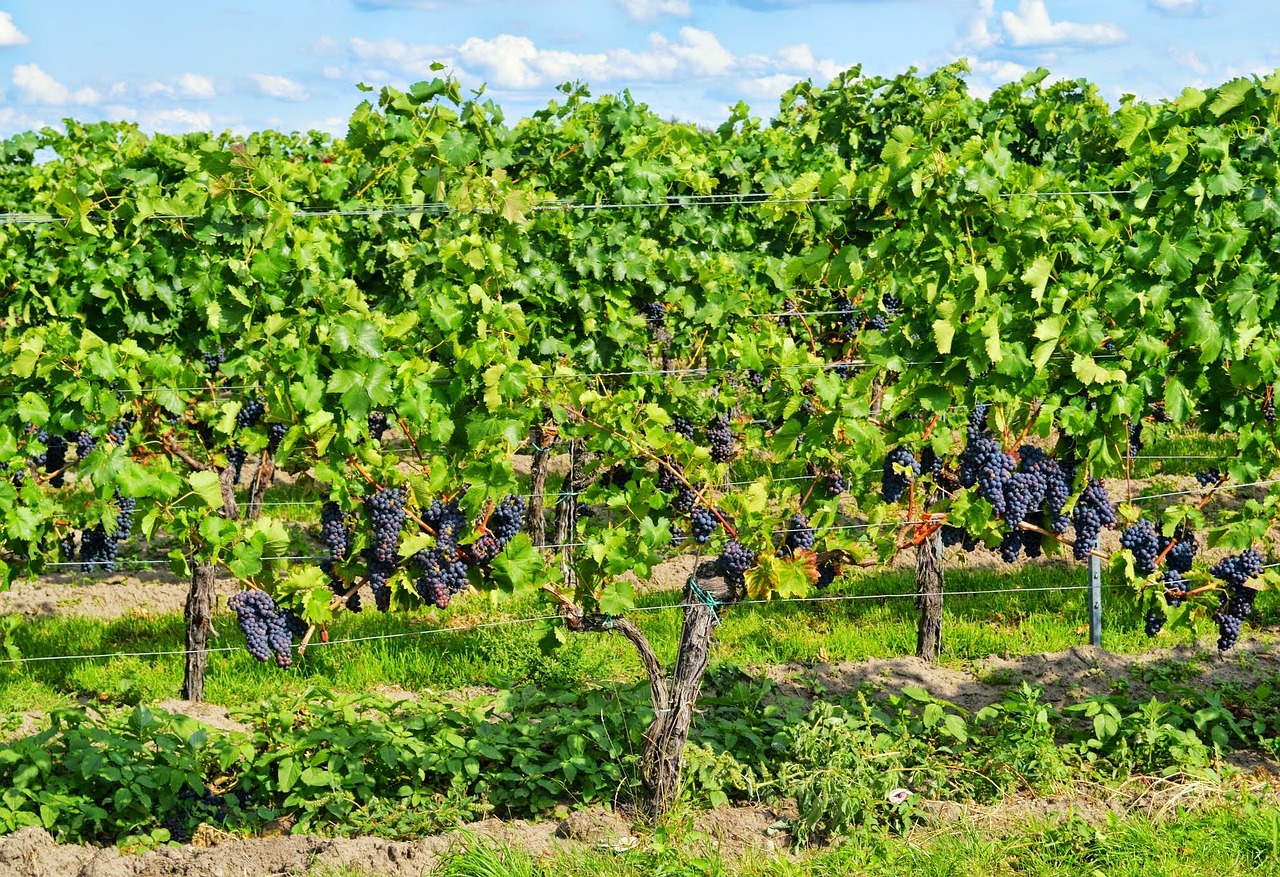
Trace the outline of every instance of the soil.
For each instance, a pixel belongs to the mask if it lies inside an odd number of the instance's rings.
[[[1157,694],[1158,679],[1194,690],[1219,691],[1234,684],[1247,689],[1266,683],[1274,685],[1280,680],[1280,647],[1273,639],[1241,641],[1227,656],[1221,656],[1215,649],[1182,645],[1135,655],[1118,655],[1090,646],[1079,646],[1060,652],[1011,657],[991,655],[962,667],[936,666],[914,656],[849,663],[790,664],[764,668],[763,674],[777,684],[777,694],[811,701],[825,694],[847,695],[862,691],[874,699],[900,693],[907,687],[919,688],[971,715],[1018,692],[1023,683],[1042,689],[1041,701],[1057,708],[1092,697],[1123,693],[1130,702],[1142,702]],[[1280,762],[1251,753],[1237,767],[1280,777]]]

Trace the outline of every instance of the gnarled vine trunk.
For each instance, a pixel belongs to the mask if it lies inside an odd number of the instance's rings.
[[[684,593],[684,617],[680,642],[674,667],[668,677],[643,632],[627,619],[596,615],[571,620],[571,625],[580,630],[613,630],[625,636],[635,646],[650,682],[654,717],[645,733],[641,762],[641,778],[646,788],[649,812],[656,819],[671,809],[679,790],[686,748],[702,680],[709,663],[710,642],[719,619],[717,606],[730,598],[730,592],[707,564],[702,564],[695,580],[686,586]]]
[[[527,530],[531,540],[535,546],[542,547],[546,542],[545,497],[545,486],[549,470],[550,452],[545,446],[545,432],[541,426],[535,425],[530,428],[530,440],[534,446],[531,465],[530,501],[527,516]]]
[[[917,656],[931,662],[936,662],[941,654],[944,571],[944,549],[940,529],[928,536],[916,549],[916,584],[919,615],[917,635]]]
[[[207,649],[209,635],[212,629],[211,621],[216,579],[216,566],[211,563],[195,563],[192,567],[191,582],[184,613],[187,628],[186,643],[187,649],[182,697],[193,702],[203,702],[204,680],[207,665]]]

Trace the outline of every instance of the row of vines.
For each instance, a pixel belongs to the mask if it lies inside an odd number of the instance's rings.
[[[766,123],[739,104],[717,130],[662,120],[625,94],[595,98],[573,83],[546,109],[510,125],[496,105],[442,77],[358,105],[345,138],[292,134],[149,136],[129,125],[67,123],[0,142],[0,503],[2,580],[38,575],[60,562],[104,569],[132,531],[167,546],[174,570],[190,578],[187,696],[200,697],[215,571],[225,568],[249,589],[233,601],[254,654],[289,664],[297,646],[343,611],[439,606],[470,585],[494,596],[541,592],[575,630],[613,630],[634,641],[654,686],[644,774],[658,810],[670,803],[718,609],[739,599],[802,596],[853,567],[876,567],[912,545],[937,559],[942,543],[985,544],[1011,559],[1072,548],[1078,558],[1096,550],[1099,529],[1135,524],[1133,506],[1114,507],[1103,480],[1126,474],[1137,444],[1189,426],[1232,436],[1239,451],[1208,488],[1270,479],[1278,463],[1273,392],[1280,379],[1280,338],[1274,326],[1280,264],[1280,76],[1238,80],[1155,106],[1128,100],[1112,111],[1086,81],[1047,84],[1044,70],[977,99],[958,65],[882,80],[851,69],[824,88],[800,82]],[[1112,567],[1161,620],[1215,611],[1230,642],[1264,578],[1261,548],[1280,494],[1264,492],[1207,525],[1196,497],[1130,529]],[[706,558],[685,589],[686,623],[676,666],[665,674],[642,632],[627,621],[631,584],[676,549]],[[286,562],[289,531],[262,500],[275,472],[310,475],[329,496],[318,516],[326,557]],[[546,509],[540,486],[552,454],[572,460],[559,505]],[[1210,570],[1192,562],[1205,537],[1239,553]],[[533,457],[533,483],[517,476],[516,455]],[[359,606],[360,585],[372,585],[377,607]],[[581,502],[610,514],[577,517]]]

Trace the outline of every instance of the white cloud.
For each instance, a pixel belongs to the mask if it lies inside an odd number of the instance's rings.
[[[1175,47],[1170,47],[1169,52],[1170,56],[1182,67],[1187,69],[1196,74],[1201,75],[1208,73],[1209,69],[1208,65],[1204,63],[1194,51],[1183,51]]]
[[[139,90],[142,95],[148,97],[152,97],[159,95],[170,98],[176,97],[176,93],[173,87],[163,82],[156,80],[151,80],[139,86]]]
[[[970,62],[971,74],[966,80],[971,93],[981,98],[989,97],[992,91],[1001,86],[1021,80],[1028,71],[1027,67],[1010,61],[995,59],[991,60],[975,60]],[[1054,76],[1048,81],[1054,81]]]
[[[174,108],[145,114],[139,120],[139,125],[146,130],[172,134],[186,133],[196,131],[212,131],[213,123],[210,113],[180,108]]]
[[[69,89],[35,64],[15,66],[12,71],[12,81],[22,100],[28,103],[59,105],[68,103],[71,97]]]
[[[688,17],[693,13],[689,0],[614,0],[632,20],[639,22],[650,22],[664,15],[669,15],[675,17]]]
[[[990,20],[994,14],[994,0],[978,0],[977,7],[965,22],[966,29],[961,39],[962,51],[980,51],[993,47],[996,42],[996,37],[992,34],[988,25]]]
[[[12,81],[21,100],[25,103],[58,106],[69,104],[86,105],[95,105],[101,102],[102,96],[95,88],[83,87],[73,91],[35,64],[15,66],[12,71]]]
[[[458,46],[456,52],[460,62],[474,69],[494,86],[515,89],[526,89],[577,79],[595,83],[605,82],[669,80],[687,76],[720,77],[734,69],[738,62],[711,32],[684,26],[675,40],[658,33],[650,34],[650,50],[640,52],[622,49],[588,53],[541,49],[527,37],[502,34],[492,39],[471,38]],[[390,51],[382,58],[395,60],[408,69],[422,65],[427,57],[436,58],[440,56],[396,41],[382,41],[381,47]],[[356,50],[373,48],[373,44],[365,43]]]
[[[352,52],[360,61],[373,61],[392,64],[411,76],[425,77],[432,75],[431,66],[436,60],[450,66],[454,66],[454,50],[443,46],[428,44],[409,44],[394,38],[371,41],[356,37],[351,39],[349,43]],[[384,76],[368,76],[375,81],[381,81],[389,77]]]
[[[269,97],[292,101],[302,101],[308,99],[308,93],[304,86],[284,76],[271,74],[253,73],[251,77],[262,95]]]
[[[1044,0],[1019,0],[1018,10],[1014,12],[1004,11],[1001,15],[1002,26],[1009,43],[1016,47],[1037,47],[1061,45],[1100,46],[1113,45],[1125,42],[1129,36],[1124,30],[1111,23],[1094,23],[1090,24],[1065,21],[1052,21],[1046,8]]]
[[[1201,0],[1147,0],[1150,6],[1161,11],[1178,15],[1188,15],[1202,13],[1204,9]]]
[[[30,43],[29,37],[23,34],[13,21],[11,13],[0,11],[0,47],[22,45]]]
[[[675,43],[658,34],[651,34],[651,43],[658,54],[667,52],[686,64],[696,73],[704,75],[719,76],[729,71],[734,66],[734,58],[731,52],[724,48],[712,32],[686,26],[679,31],[681,42]]]
[[[198,99],[211,99],[217,96],[216,88],[211,77],[201,74],[185,73],[178,77],[178,88],[184,97]]]

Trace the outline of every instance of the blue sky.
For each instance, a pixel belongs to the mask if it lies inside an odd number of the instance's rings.
[[[962,56],[971,60],[970,87],[981,94],[1040,65],[1059,78],[1088,77],[1113,102],[1127,92],[1152,101],[1174,96],[1187,86],[1215,85],[1240,75],[1265,75],[1280,66],[1280,0],[522,0],[268,0],[264,1],[0,0],[0,137],[68,118],[133,120],[149,131],[282,129],[342,132],[351,110],[363,97],[354,84],[403,86],[432,76],[428,65],[440,60],[470,88],[483,84],[512,120],[547,104],[560,81],[584,80],[596,95],[626,89],[665,116],[715,125],[740,98],[759,116],[770,116],[782,91],[800,78],[825,84],[835,72],[860,63],[867,74],[894,75],[912,66],[928,71]]]

